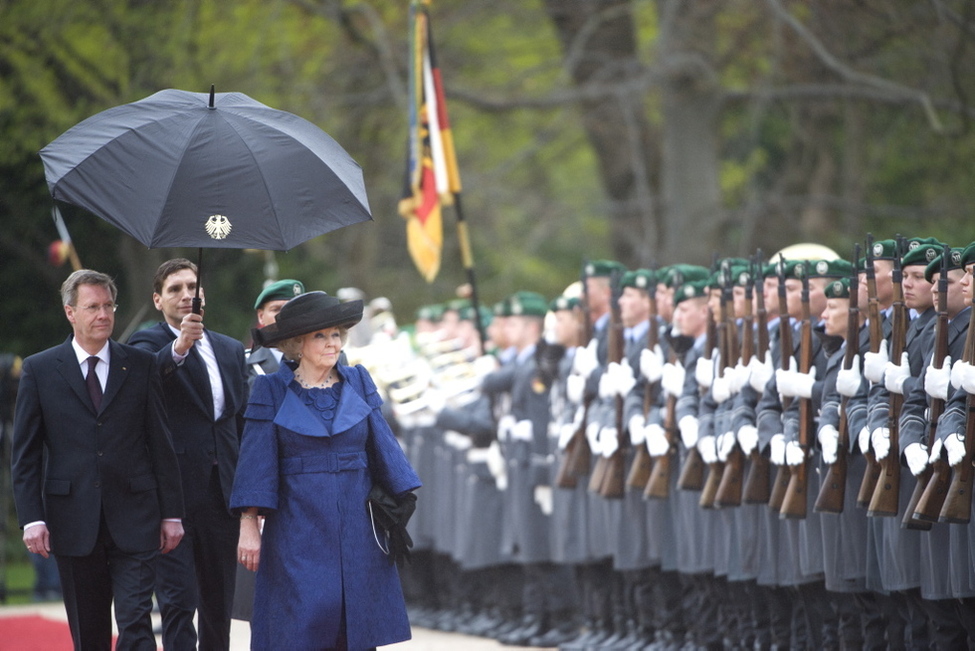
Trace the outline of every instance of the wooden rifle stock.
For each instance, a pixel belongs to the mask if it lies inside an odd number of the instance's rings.
[[[653,460],[645,444],[636,447],[630,469],[626,479],[626,488],[643,491],[646,487],[649,480],[653,464]],[[652,352],[657,346],[659,333],[657,319],[654,288],[652,286],[648,289],[649,309],[649,324],[646,342],[646,349]],[[659,389],[659,382],[652,383],[647,382],[644,389],[643,406],[643,411],[645,418],[649,415],[650,410],[657,397]]]
[[[975,396],[969,395],[966,399],[967,414],[965,444],[965,454],[959,464],[951,468],[952,474],[950,486],[939,516],[939,522],[958,524],[966,524],[970,522],[972,505],[973,443],[975,439]]]
[[[780,518],[804,519],[807,514],[808,474],[808,453],[810,442],[810,435],[814,425],[813,407],[811,398],[799,398],[799,442],[803,455],[802,463],[791,468],[790,478],[780,511]],[[804,374],[814,372],[813,361],[812,320],[810,312],[808,274],[803,274],[802,307],[803,312],[800,335],[799,372]]]
[[[736,440],[725,461],[721,479],[714,501],[715,506],[723,508],[740,506],[742,501],[744,474],[744,455]],[[750,277],[745,289],[745,296],[743,308],[740,359],[742,365],[747,366],[754,353],[754,338],[752,308],[752,285]],[[739,355],[737,349],[739,338],[736,325],[736,316],[732,313],[728,321],[729,366],[739,361]],[[730,298],[733,306],[733,294]]]
[[[694,446],[690,448],[682,466],[678,480],[678,489],[691,491],[701,491],[704,486],[704,475],[705,465],[698,449]],[[709,309],[704,355],[706,359],[711,360],[717,338],[716,323],[713,315]]]
[[[944,459],[939,458],[920,477],[914,492],[921,491],[911,518],[913,522],[933,523],[937,521],[947,496],[951,480],[952,470]],[[948,342],[947,283],[946,274],[943,270],[939,277],[938,292],[938,312],[935,327],[935,339],[932,363],[938,369],[943,367],[945,357],[948,353]],[[936,438],[937,425],[944,411],[944,400],[932,399],[928,409],[927,442],[929,451]],[[965,351],[962,355],[968,355],[972,345],[971,319],[970,328],[966,336]],[[926,480],[921,488],[922,477]]]
[[[872,235],[868,234],[866,254],[866,266],[865,270],[868,290],[868,323],[870,352],[875,353],[879,352],[881,342],[883,338],[879,304],[877,294],[875,271],[873,264],[873,240]],[[856,500],[857,508],[867,508],[872,500],[876,485],[880,478],[882,469],[875,456],[871,449],[864,454],[867,465]]]
[[[899,509],[900,478],[901,472],[899,436],[899,419],[903,403],[903,395],[890,391],[888,417],[889,449],[887,456],[880,462],[882,472],[876,484],[868,509],[868,516],[896,517]],[[890,359],[899,364],[905,348],[908,318],[902,290],[902,273],[899,260],[895,257],[893,272],[893,286],[892,323],[890,349]]]
[[[668,395],[666,400],[665,415],[663,427],[669,444],[669,452],[659,457],[655,458],[651,472],[644,491],[644,498],[651,499],[666,499],[669,495],[669,489],[672,457],[674,453],[675,442],[678,435],[675,421],[676,397]]]
[[[749,504],[767,504],[770,496],[770,462],[759,450],[755,449],[749,455],[749,468],[742,490],[742,500]],[[757,324],[755,328],[756,347],[755,353],[760,361],[764,362],[769,346],[769,339],[767,310],[764,300],[764,279],[761,267],[761,254],[759,250],[755,260],[753,278],[755,285],[755,300]]]
[[[969,394],[966,398],[966,417],[965,453],[960,463],[951,468],[952,474],[950,486],[939,516],[939,522],[966,524],[970,521],[972,505],[973,445],[975,439],[975,396]],[[970,313],[969,328],[966,339],[966,347],[964,356],[970,364],[975,358],[975,306]],[[975,280],[974,270],[972,280]],[[975,296],[972,303],[975,305]]]
[[[614,399],[614,420],[617,436],[617,449],[610,457],[600,456],[597,466],[602,462],[603,474],[595,489],[603,498],[618,499],[623,496],[625,488],[625,467],[626,449],[629,444],[623,421],[623,396],[615,395]],[[614,271],[611,279],[612,293],[610,306],[611,310],[609,341],[609,361],[620,364],[625,356],[625,343],[619,301],[622,292],[621,275],[618,271]],[[590,489],[594,488],[590,483]]]
[[[845,499],[845,491],[848,474],[848,454],[850,439],[849,424],[847,416],[848,397],[844,395],[840,400],[836,459],[829,467],[823,481],[813,511],[838,514],[843,512]],[[859,242],[854,249],[854,269],[850,284],[850,293],[847,329],[845,341],[846,346],[842,366],[843,370],[851,370],[858,351],[859,316],[857,267],[859,263],[860,251]]]
[[[793,352],[791,322],[788,312],[784,272],[784,260],[780,255],[778,279],[778,296],[780,319],[779,327],[780,337],[780,367],[784,370],[788,370]],[[790,467],[784,463],[777,467],[774,483],[772,485],[768,505],[771,510],[780,513],[785,495],[790,481]],[[787,398],[782,398],[782,412],[785,413],[791,401]]]
[[[586,400],[583,407],[583,415],[580,425],[569,441],[564,451],[556,477],[556,485],[561,488],[574,488],[577,484],[577,478],[589,473],[591,462],[591,451],[585,433],[590,402]]]

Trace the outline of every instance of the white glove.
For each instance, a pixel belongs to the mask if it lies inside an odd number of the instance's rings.
[[[785,465],[785,440],[783,434],[779,433],[772,436],[770,443],[770,460],[774,465]]]
[[[951,382],[954,387],[961,390],[970,395],[975,394],[975,367],[971,363],[959,360],[952,365]]]
[[[710,387],[714,377],[714,367],[718,357],[717,350],[715,348],[710,359],[703,357],[698,358],[695,369],[695,379],[701,387],[706,389]]]
[[[682,441],[687,449],[694,448],[698,440],[698,420],[695,416],[685,415],[679,420],[678,425]]]
[[[944,447],[947,453],[948,461],[949,465],[955,466],[963,461],[965,454],[965,441],[962,435],[953,432],[944,439]]]
[[[824,463],[828,464],[832,464],[836,461],[838,453],[838,441],[839,435],[837,429],[832,425],[827,424],[822,426],[819,430],[817,437],[820,444]]]
[[[531,420],[526,419],[516,422],[511,429],[511,435],[512,439],[519,441],[531,442],[533,439],[533,424]]]
[[[727,369],[725,374],[728,378],[732,395],[739,393],[748,380],[749,374],[748,367],[739,361],[732,369]]]
[[[889,360],[888,353],[888,345],[886,339],[880,342],[878,353],[866,352],[864,356],[863,374],[871,383],[878,384],[882,382],[886,365]]]
[[[867,454],[870,450],[870,433],[868,427],[864,426],[858,434],[858,446],[862,454]]]
[[[664,361],[662,351],[658,343],[652,350],[644,348],[641,352],[640,359],[640,370],[644,377],[651,383],[659,381],[663,374],[663,369]]]
[[[615,362],[610,364],[606,371],[600,375],[598,383],[598,394],[601,399],[607,399],[613,397],[615,394],[615,376],[609,371]]]
[[[950,383],[951,365],[951,357],[946,355],[942,369],[938,369],[931,365],[926,368],[924,378],[925,390],[930,397],[937,399],[946,400],[947,398],[948,387]]]
[[[904,455],[911,473],[915,476],[919,475],[929,466],[929,459],[927,450],[917,441],[908,445],[904,450]]]
[[[482,378],[498,369],[500,365],[498,359],[493,355],[483,355],[476,358],[472,363],[472,369],[477,377]]]
[[[806,459],[806,453],[797,441],[789,441],[785,447],[785,459],[787,464],[791,466],[798,466],[803,464]]]
[[[668,363],[663,366],[661,384],[666,393],[670,395],[678,398],[682,395],[684,386],[686,372],[682,365],[678,363]]]
[[[709,464],[716,463],[718,458],[715,441],[715,437],[709,435],[700,438],[697,443],[697,448],[701,455],[703,461]]]
[[[586,381],[583,376],[573,373],[568,376],[566,380],[566,395],[569,401],[575,404],[582,404],[584,397]]]
[[[730,368],[725,370],[724,375],[714,377],[711,387],[712,396],[717,404],[721,404],[731,397],[730,374],[734,371]]]
[[[586,438],[591,451],[595,452],[599,450],[598,443],[599,445],[599,433],[601,426],[596,422],[587,424],[585,432]]]
[[[791,384],[790,388],[793,392],[793,397],[803,398],[808,399],[812,397],[812,393],[816,380],[815,373],[811,371],[806,373],[797,372],[791,378]]]
[[[614,388],[618,396],[625,398],[632,390],[636,383],[636,379],[628,360],[624,358],[615,368],[610,370],[614,376]]]
[[[669,452],[670,446],[666,438],[665,432],[662,426],[656,423],[651,423],[646,426],[644,432],[647,449],[651,457],[657,457],[665,455]]]
[[[585,348],[581,347],[577,348],[573,363],[573,371],[578,374],[584,376],[590,375],[599,365],[597,350],[597,339],[592,339]]]
[[[610,457],[619,449],[618,430],[614,427],[603,427],[599,433],[599,437],[600,453],[605,457]]]
[[[757,447],[758,441],[758,431],[756,427],[752,425],[742,425],[739,429],[737,435],[738,442],[743,451],[746,455],[750,454]]]
[[[557,445],[559,450],[565,450],[568,444],[576,431],[576,427],[571,423],[563,423],[559,430],[559,436]]]
[[[751,359],[748,366],[749,374],[748,382],[755,391],[761,394],[774,373],[774,369],[772,364],[771,353],[767,351],[765,355],[765,359],[761,361],[756,356]]]
[[[726,462],[736,442],[736,438],[734,432],[729,431],[717,437],[717,455],[719,461]]]
[[[839,394],[846,397],[854,397],[858,392],[862,382],[862,375],[859,367],[860,365],[859,356],[854,356],[852,365],[850,369],[845,369],[841,367],[837,374],[836,384],[836,388]]]
[[[506,441],[510,433],[516,422],[514,417],[510,414],[507,414],[499,419],[497,430],[497,439],[502,442]]]
[[[871,444],[874,451],[875,457],[878,461],[885,459],[888,456],[890,449],[889,429],[886,427],[879,427],[874,429],[871,435]]]
[[[885,386],[890,393],[903,395],[905,381],[911,376],[910,370],[908,352],[902,352],[900,363],[896,364],[889,361],[885,367]]]
[[[535,503],[539,505],[539,507],[543,514],[547,516],[552,514],[553,510],[553,496],[552,487],[548,485],[538,485],[534,487],[533,495]]]
[[[436,389],[430,388],[425,391],[422,398],[425,400],[427,409],[434,414],[438,414],[443,410],[446,405],[446,397],[443,392]]]
[[[628,424],[628,430],[631,443],[634,447],[640,445],[644,442],[645,432],[645,417],[641,414],[637,413],[630,417]]]
[[[497,489],[502,491],[506,490],[507,484],[506,463],[497,441],[493,441],[488,449],[486,463],[490,473],[494,477]]]
[[[931,463],[933,463],[940,459],[941,454],[943,446],[943,442],[940,438],[936,438],[933,444],[930,452],[929,461]]]
[[[793,377],[798,373],[797,369],[798,367],[795,359],[790,357],[788,360],[788,371],[781,368],[775,370],[776,386],[777,390],[781,397],[794,397],[795,393],[793,387]]]

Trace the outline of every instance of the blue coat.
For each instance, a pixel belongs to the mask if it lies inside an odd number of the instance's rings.
[[[231,500],[231,509],[257,507],[266,515],[251,627],[253,649],[319,649],[336,646],[344,606],[348,649],[362,649],[410,639],[410,629],[396,568],[377,546],[365,501],[374,479],[393,495],[419,487],[421,483],[380,412],[381,399],[372,380],[363,367],[336,366],[343,380],[334,418],[328,423],[289,388],[294,376],[290,365],[282,365],[277,373],[256,377],[248,404],[240,457]]]

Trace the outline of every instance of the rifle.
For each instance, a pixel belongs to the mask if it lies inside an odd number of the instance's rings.
[[[556,476],[556,487],[572,489],[577,485],[577,478],[588,473],[591,465],[591,452],[585,434],[590,404],[590,399],[584,397],[581,422],[566,446]],[[580,302],[581,312],[581,343],[585,346],[592,338],[587,281],[587,275],[588,261],[584,261],[581,272],[582,298]]]
[[[780,517],[802,519],[806,518],[807,508],[808,478],[808,452],[810,444],[810,434],[814,427],[812,398],[799,398],[799,444],[803,453],[803,460],[801,464],[791,468],[789,481],[780,511]],[[801,293],[802,317],[800,333],[799,372],[806,374],[814,370],[813,362],[812,319],[810,311],[809,286],[808,271],[802,275],[802,289]]]
[[[696,446],[689,449],[678,479],[678,487],[683,490],[696,491],[702,490],[704,483],[704,463]],[[708,313],[708,321],[706,334],[704,358],[713,361],[713,350],[717,341],[717,329],[713,313],[709,308]]]
[[[868,298],[868,323],[870,352],[875,353],[879,352],[881,342],[883,338],[879,304],[877,294],[875,271],[873,263],[873,239],[872,234],[868,234],[867,239],[865,272],[867,280]],[[882,471],[880,464],[876,461],[874,453],[870,450],[864,454],[867,465],[856,500],[857,508],[868,508]]]
[[[890,449],[886,458],[880,462],[882,480],[877,482],[868,507],[868,516],[896,517],[899,508],[900,470],[899,418],[903,402],[903,395],[889,392],[888,429]],[[891,359],[899,364],[905,348],[908,318],[903,296],[902,279],[899,252],[894,258],[892,277],[893,282],[892,325],[889,354]]]
[[[848,472],[848,455],[850,436],[847,412],[849,397],[844,395],[840,401],[836,459],[830,466],[823,480],[820,491],[814,506],[814,512],[821,512],[838,514],[843,512],[845,490]],[[857,268],[860,255],[860,245],[856,242],[854,250],[854,268],[851,279],[847,329],[844,355],[842,367],[845,371],[851,369],[858,352],[859,316],[858,293],[858,275]]]
[[[615,395],[614,399],[614,420],[617,433],[618,447],[610,457],[600,456],[590,480],[589,490],[597,492],[603,497],[613,499],[621,498],[624,492],[625,456],[625,446],[629,444],[623,424],[623,396]],[[610,305],[611,312],[608,337],[608,361],[619,364],[624,358],[625,343],[619,303],[621,291],[621,274],[614,269],[611,279],[612,295]]]
[[[951,469],[944,459],[938,458],[922,475],[928,475],[923,489],[912,513],[911,521],[931,523],[936,522],[946,498],[951,477]],[[935,335],[934,350],[931,363],[937,368],[942,368],[948,351],[948,335],[949,321],[947,303],[947,269],[950,250],[946,245],[943,254],[943,263],[938,284],[938,308],[935,325]],[[931,399],[928,411],[927,434],[929,451],[936,438],[937,424],[944,412],[944,401],[939,399]],[[968,341],[972,336],[969,332],[966,336],[966,355],[968,348]],[[916,485],[915,492],[919,490]]]
[[[720,295],[718,321],[716,325],[717,342],[719,350],[717,374],[719,378],[724,376],[725,371],[733,362],[732,346],[737,349],[737,336],[732,329],[734,323],[732,290],[730,284],[730,262],[726,260],[721,263],[721,271],[719,275]],[[699,507],[708,509],[715,508],[717,494],[722,481],[726,463],[717,460],[707,465],[710,469],[699,500]],[[733,325],[729,326],[729,309],[732,313],[730,320]]]
[[[793,352],[792,339],[791,319],[789,315],[786,294],[785,271],[785,262],[784,257],[780,255],[777,268],[778,284],[778,298],[780,317],[779,327],[780,337],[780,367],[784,370],[788,370]],[[777,512],[781,511],[782,504],[790,481],[790,467],[784,463],[778,467],[768,502],[769,508]],[[782,397],[781,402],[782,413],[786,412],[791,401],[788,397]]]
[[[667,394],[666,399],[663,427],[669,446],[669,452],[655,459],[643,495],[645,499],[666,499],[669,495],[672,456],[676,450],[675,443],[679,434],[676,419],[676,409],[677,397]],[[669,353],[669,362],[676,363],[676,355],[672,349]],[[674,281],[674,286],[680,286],[682,279],[679,275]]]
[[[939,522],[966,524],[970,521],[972,504],[973,444],[975,437],[975,395],[969,394],[966,398],[966,422],[965,453],[959,464],[951,468],[952,476],[948,492],[939,516]],[[967,334],[963,359],[971,364],[975,358],[975,307],[970,310],[969,330]],[[975,269],[973,269],[973,280],[975,280]],[[942,302],[939,297],[939,311]],[[975,304],[975,296],[973,296],[973,307]]]
[[[646,445],[639,445],[635,451],[633,460],[626,481],[626,487],[632,489],[645,490],[650,477],[653,461],[649,454]],[[659,342],[659,334],[655,301],[656,287],[652,281],[647,289],[649,304],[649,326],[646,341],[646,349],[652,352]],[[647,382],[644,389],[643,406],[644,417],[649,415],[649,411],[656,400],[659,388],[659,382],[652,383]]]
[[[737,332],[736,315],[732,312],[729,319],[728,330],[729,364],[741,360],[742,365],[747,366],[754,354],[754,336],[752,307],[753,301],[753,285],[749,276],[745,283],[745,295],[743,309],[740,357],[738,350],[739,337]],[[715,499],[715,505],[719,507],[735,507],[740,506],[742,499],[744,472],[744,453],[735,441],[724,465],[724,469]],[[729,290],[729,300],[734,304],[733,290],[734,282]]]
[[[743,501],[750,504],[767,504],[769,500],[770,461],[756,448],[750,454],[749,458],[750,462],[749,471],[744,483],[743,492]],[[756,255],[753,267],[754,292],[756,304],[756,354],[759,360],[764,361],[766,354],[769,349],[768,316],[764,300],[764,279],[761,266],[762,255],[760,249]]]

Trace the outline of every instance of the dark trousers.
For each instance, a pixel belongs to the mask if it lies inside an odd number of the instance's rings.
[[[184,538],[174,551],[159,557],[157,568],[156,594],[163,620],[163,643],[165,648],[177,651],[196,648],[198,638],[200,651],[225,651],[229,649],[230,622],[234,596],[236,569],[236,551],[239,535],[239,520],[228,513],[221,489],[216,466],[214,466],[206,495],[195,501],[187,500],[186,516],[183,520]],[[199,610],[199,635],[194,627],[193,616]]]
[[[120,651],[135,650],[156,650],[156,644],[151,625],[152,589],[155,574],[154,565],[158,550],[134,553],[119,551],[108,531],[103,518],[93,553],[83,557],[56,556],[68,620],[75,649],[79,651],[109,651],[112,647],[111,607],[114,597],[116,622],[119,632],[116,649]]]

